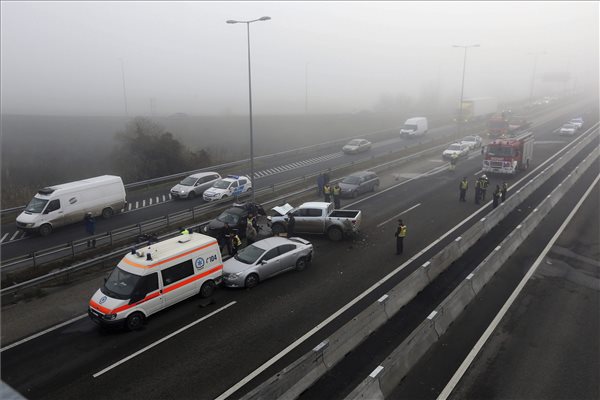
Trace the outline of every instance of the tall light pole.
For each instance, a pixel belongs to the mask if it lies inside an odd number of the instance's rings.
[[[544,50],[543,52],[540,52],[528,53],[528,55],[533,55],[534,57],[534,61],[532,74],[530,87],[529,102],[531,104],[533,103],[533,99],[534,87],[536,70],[537,66],[537,62],[538,56],[547,54]]]
[[[250,32],[249,28],[251,23],[259,21],[266,21],[272,19],[268,16],[264,16],[254,20],[242,21],[232,20],[228,20],[225,22],[229,24],[244,23],[247,25],[247,39],[248,61],[248,73],[249,95],[249,108],[250,130],[250,178],[252,186],[252,190],[251,197],[253,203],[255,203],[255,192],[256,188],[254,184],[254,162],[253,139],[253,126],[252,103],[251,78],[250,36]]]
[[[472,45],[453,45],[453,47],[458,48],[464,48],[464,58],[463,65],[462,80],[461,87],[460,104],[460,108],[459,115],[460,121],[458,121],[458,126],[459,134],[461,131],[461,127],[464,122],[463,117],[463,100],[464,88],[465,74],[467,54],[467,49],[471,47],[480,47],[479,43]]]
[[[124,102],[125,114],[127,118],[128,116],[127,97],[126,92],[125,81],[124,68],[124,64],[123,59],[120,59],[121,68],[122,76],[122,82],[123,92]]]

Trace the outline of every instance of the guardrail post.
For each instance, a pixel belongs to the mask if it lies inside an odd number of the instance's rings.
[[[194,222],[195,218],[195,213],[194,208],[191,209],[192,215],[192,219]],[[237,200],[236,201],[237,203]]]
[[[36,267],[36,261],[35,252],[32,253],[33,267]]]
[[[165,217],[166,217],[166,222],[167,226],[170,226],[169,215],[168,213]]]
[[[141,235],[142,233],[141,224],[139,223],[137,224],[138,230],[138,234]]]
[[[73,258],[75,255],[74,244],[72,240],[70,243],[71,251]]]
[[[108,232],[108,233],[110,240],[110,244],[112,247],[113,243],[113,238],[112,231]]]

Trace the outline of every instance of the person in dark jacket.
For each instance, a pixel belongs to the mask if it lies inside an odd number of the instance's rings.
[[[319,174],[317,178],[317,195],[320,196],[322,195],[324,183],[325,183],[324,176],[323,174]]]
[[[93,236],[95,233],[95,219],[90,211],[85,215],[84,220],[86,232],[88,235]],[[87,246],[90,247],[95,247],[96,243],[96,239],[92,239],[87,241]]]
[[[287,237],[289,238],[293,236],[295,232],[294,233],[295,225],[295,218],[293,214],[294,213],[288,213],[287,228]]]
[[[493,193],[493,208],[495,209],[498,205],[501,195],[500,186],[498,185],[496,185],[496,187]]]
[[[501,190],[501,200],[502,204],[506,199],[506,197],[508,186],[509,185],[505,182],[504,181]]]

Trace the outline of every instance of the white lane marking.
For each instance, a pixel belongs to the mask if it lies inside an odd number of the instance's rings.
[[[162,202],[166,202],[166,195],[163,195],[162,198]]]
[[[153,204],[153,199],[151,198],[149,198],[148,204],[149,206]]]
[[[436,159],[429,159],[428,162],[432,162],[439,163],[445,162],[444,160]]]
[[[172,196],[169,192],[168,197],[169,195],[169,200],[173,199],[172,198]]]
[[[408,183],[421,177],[429,175],[440,171],[446,168],[446,165],[441,165],[423,173],[387,188],[379,191],[369,196],[360,199],[352,203],[350,203],[342,207],[342,209],[345,209],[382,194],[386,192]]]
[[[128,211],[131,211],[133,206],[133,203],[128,203]]]
[[[180,333],[209,318],[218,313],[235,304],[236,304],[236,301],[232,301],[226,305],[199,319],[187,325],[151,344],[123,359],[92,375],[96,378],[116,367],[128,361],[150,349],[156,346]]]
[[[6,238],[9,234],[8,232],[4,234],[0,240],[0,243],[2,243]]]
[[[583,202],[585,201],[600,179],[599,174],[590,186],[563,223],[523,278],[478,341],[440,394],[437,398],[439,400],[446,400],[458,383],[474,359],[491,335],[506,313],[523,289],[526,284],[537,269],[551,248],[579,209]]]
[[[14,240],[19,234],[21,232],[17,230],[18,231],[15,231],[11,238],[8,240],[10,241]]]
[[[223,400],[227,398],[287,354],[340,315],[391,278],[415,260],[435,246],[438,243],[443,240],[476,216],[485,211],[487,207],[492,201],[490,200],[480,208],[426,247],[420,251],[362,293],[294,342],[289,345],[240,381],[219,396],[214,400]],[[523,181],[540,169],[551,160],[547,160],[517,181],[510,188],[518,186]],[[374,197],[414,179],[410,179],[387,189],[376,193],[367,198]],[[341,208],[349,207],[365,200],[366,198],[349,204]],[[439,166],[431,170],[440,169]],[[445,169],[445,165],[440,166]]]
[[[408,212],[412,210],[421,205],[421,203],[419,203],[415,205],[390,218],[389,219],[384,221],[377,225],[377,229],[378,228],[391,221]]]
[[[84,314],[66,321],[42,331],[23,339],[0,349],[0,352],[2,352],[10,349],[25,343],[38,337],[67,325],[72,323],[83,318],[87,317],[87,314]]]
[[[142,208],[146,206],[146,201],[145,198],[142,202]]]
[[[139,208],[139,201],[136,201],[135,206],[136,209]]]
[[[160,203],[160,197],[158,196],[156,196],[155,201],[156,204]]]

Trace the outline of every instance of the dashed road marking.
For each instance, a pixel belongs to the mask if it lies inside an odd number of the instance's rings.
[[[6,238],[9,234],[10,233],[5,233],[0,240],[0,243],[2,243]]]
[[[131,211],[133,207],[133,203],[129,203],[128,206],[128,211]]]
[[[15,231],[11,238],[8,240],[10,241],[14,240],[19,234],[21,232],[17,230],[18,231]]]
[[[136,201],[135,206],[136,209],[139,208],[139,201]]]
[[[148,204],[150,207],[153,203],[153,199],[151,198],[150,198]]]

